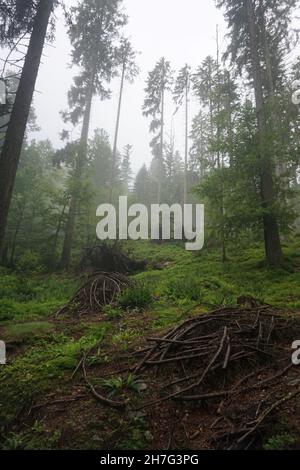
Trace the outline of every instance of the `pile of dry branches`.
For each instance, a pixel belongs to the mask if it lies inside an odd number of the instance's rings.
[[[80,287],[72,298],[67,304],[57,311],[55,315],[58,316],[65,313],[74,313],[79,316],[101,312],[104,306],[112,304],[120,293],[131,285],[131,281],[125,276],[119,273],[96,272],[89,276],[83,286]]]
[[[159,398],[145,405],[150,407],[172,400],[184,402],[185,406],[192,404],[193,409],[203,405],[210,408],[210,415],[213,421],[209,424],[209,445],[218,448],[234,449],[241,448],[245,449],[252,446],[260,432],[277,409],[300,393],[300,388],[293,388],[289,391],[286,377],[293,367],[291,360],[291,345],[300,331],[299,326],[294,320],[281,317],[271,306],[258,306],[254,308],[225,308],[189,319],[160,338],[148,338],[154,345],[141,352],[142,358],[135,369],[135,374],[141,373],[145,375],[149,368],[155,368],[155,381],[160,391]],[[272,393],[267,393],[268,389],[272,389]]]

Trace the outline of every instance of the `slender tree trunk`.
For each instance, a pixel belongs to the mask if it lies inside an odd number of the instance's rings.
[[[210,134],[211,140],[214,136],[214,127],[213,116],[214,112],[213,105],[213,101],[212,82],[212,67],[210,62],[209,64],[209,104],[210,124]],[[215,166],[214,155],[215,154],[210,155],[211,159],[211,165],[213,169]]]
[[[14,265],[14,261],[16,246],[17,238],[18,236],[21,223],[18,223],[18,224],[13,237],[11,250],[10,259],[10,266],[12,266]]]
[[[233,144],[233,127],[232,116],[231,95],[231,78],[229,70],[226,74],[228,90],[228,95],[226,101],[226,108],[228,132],[229,149],[229,164],[231,168],[233,164],[232,146]]]
[[[285,188],[287,189],[289,182],[288,178],[286,177],[287,173],[287,166],[286,161],[282,160],[281,156],[278,149],[284,147],[286,144],[285,139],[282,135],[278,135],[281,127],[280,110],[278,109],[276,101],[275,88],[272,63],[271,53],[269,45],[268,40],[264,7],[262,1],[260,0],[261,18],[261,25],[265,60],[268,89],[271,102],[271,122],[273,126],[273,143],[275,143],[276,171],[276,176],[283,178]]]
[[[188,78],[187,80],[186,86],[185,107],[185,156],[184,177],[184,204],[187,204],[188,196],[188,115],[189,117],[188,110],[188,87],[189,89]]]
[[[18,219],[15,231],[13,237],[11,250],[10,261],[10,266],[13,266],[14,264],[15,253],[16,249],[17,241],[21,226],[23,221],[25,208],[26,206],[26,202],[24,202],[21,212],[21,213]]]
[[[162,183],[163,167],[164,145],[164,110],[165,92],[164,85],[163,85],[161,93],[161,133],[160,150],[159,165],[158,186],[158,203],[159,205],[162,201]]]
[[[63,207],[61,214],[59,216],[58,222],[54,237],[53,246],[52,251],[53,249],[53,254],[55,257],[58,242],[59,236],[62,226],[63,220],[65,213],[67,205],[66,203]]]
[[[63,270],[69,270],[71,259],[71,253],[74,236],[76,217],[81,189],[80,187],[83,168],[86,162],[88,138],[93,94],[94,80],[94,76],[93,76],[87,92],[86,104],[80,142],[75,165],[74,180],[76,186],[71,197],[68,216],[66,226],[64,243],[59,267]]]
[[[50,16],[53,9],[53,0],[40,0],[38,6],[36,15],[20,81],[7,130],[0,158],[0,260],[4,243],[7,220],[16,175],[24,138],[36,81],[45,40]]]
[[[264,211],[263,220],[265,247],[267,261],[271,264],[276,265],[280,264],[282,260],[282,253],[278,223],[276,217],[272,212],[275,200],[275,195],[272,168],[272,162],[267,148],[266,139],[266,131],[267,125],[264,104],[263,88],[260,61],[257,46],[257,30],[255,22],[255,12],[253,0],[244,0],[244,5],[246,9],[248,22],[250,45],[252,72],[254,83],[257,119],[260,144],[260,173],[261,193],[262,207]]]
[[[125,79],[126,65],[124,61],[122,72],[121,83],[119,95],[117,118],[115,133],[111,167],[110,179],[110,183],[109,202],[110,203],[112,202],[113,192],[113,186],[114,176],[113,174],[115,163],[117,159],[117,148],[119,131],[122,101],[124,86]]]
[[[204,137],[204,132],[202,118],[202,114],[201,116],[200,135],[201,146],[200,159],[200,181],[202,182],[205,176],[206,170],[206,164],[205,160],[206,156],[206,152],[205,152],[203,147]]]
[[[221,102],[220,89],[220,77],[219,64],[220,60],[219,39],[219,28],[217,25],[216,32],[217,56],[217,117],[218,115],[216,132],[217,138],[217,166],[219,171],[223,169],[224,164],[223,157],[221,161],[220,142],[220,131],[219,116],[221,107],[220,100]],[[220,232],[221,240],[221,256],[222,262],[227,262],[226,244],[225,235],[224,218],[225,214],[224,199],[224,190],[223,179],[221,182],[221,196],[220,207],[221,229],[221,234]]]
[[[8,266],[8,245],[9,244],[5,243],[2,250],[1,263],[4,266]]]
[[[220,126],[219,122],[220,106],[220,83],[219,62],[219,53],[220,55],[219,48],[219,30],[217,25],[216,30],[216,34],[217,54],[217,58],[216,62],[217,68],[217,127],[216,131],[217,143],[217,166],[219,170],[221,169],[220,148]]]

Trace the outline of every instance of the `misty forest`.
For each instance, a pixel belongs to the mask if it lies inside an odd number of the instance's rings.
[[[195,1],[179,2],[191,19],[209,7],[224,23],[213,22],[209,47],[199,41],[198,63],[187,54],[180,67],[155,42],[153,64],[144,71],[143,48],[135,38],[126,0],[3,0],[0,7],[0,450],[78,449],[87,450],[291,450],[300,448],[300,161],[300,2],[296,0],[202,0],[194,12]],[[41,70],[47,66],[48,54],[58,58],[62,43],[56,39],[62,28],[69,46],[65,100],[57,105],[54,125],[39,104],[40,93],[49,105],[55,100],[51,86],[55,70],[38,87]],[[137,239],[124,236],[120,200],[126,196],[128,208],[169,208],[170,237],[166,237],[161,217],[156,238],[151,236],[150,222],[143,230],[136,220]],[[188,250],[184,219],[176,226],[175,213],[189,206],[204,205],[204,248]],[[99,238],[100,206],[116,208],[115,237]],[[152,40],[158,28],[149,21],[143,33]],[[133,117],[137,115],[147,130],[145,139]],[[167,36],[173,10],[163,19]],[[138,83],[143,93],[130,100]],[[176,34],[183,40],[187,26]],[[52,126],[60,130],[54,140]],[[159,17],[158,1],[153,4]]]

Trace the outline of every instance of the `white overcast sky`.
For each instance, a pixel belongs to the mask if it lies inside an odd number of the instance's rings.
[[[119,150],[127,144],[133,145],[132,164],[134,171],[138,170],[144,162],[149,163],[151,159],[149,144],[151,137],[148,132],[149,122],[142,114],[141,108],[143,103],[145,83],[148,71],[152,69],[159,58],[165,55],[176,71],[187,63],[196,68],[208,54],[216,55],[216,25],[220,27],[220,43],[227,32],[222,13],[216,9],[214,0],[143,0],[124,0],[124,6],[130,20],[125,33],[130,37],[135,49],[139,51],[138,63],[142,72],[133,85],[126,84],[123,102],[119,141]],[[67,93],[76,70],[70,68],[70,46],[64,23],[62,12],[58,9],[57,16],[56,39],[52,47],[46,46],[38,78],[34,102],[41,131],[33,136],[38,139],[50,139],[56,148],[63,146],[58,135],[64,126],[59,111],[67,108]],[[117,78],[111,85],[112,99],[105,102],[95,99],[93,104],[91,134],[95,128],[104,128],[109,134],[112,142],[116,117],[119,81]],[[180,111],[174,121],[177,148],[182,152],[184,143],[183,136],[184,129],[183,115]],[[169,107],[166,117],[166,130],[171,129],[173,108]],[[76,0],[66,0],[66,5],[76,4]],[[79,128],[72,133],[74,138],[79,137]],[[191,102],[191,118],[195,108]]]

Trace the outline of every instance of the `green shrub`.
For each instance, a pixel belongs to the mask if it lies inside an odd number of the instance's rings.
[[[116,319],[121,317],[122,315],[122,311],[120,308],[112,306],[110,304],[103,307],[103,313],[110,319]]]
[[[125,389],[130,389],[134,391],[139,393],[145,390],[147,386],[142,380],[136,377],[131,373],[126,379],[121,377],[113,377],[109,379],[103,381],[104,387],[108,389],[109,393],[108,397],[111,398],[116,394],[121,392]]]
[[[17,293],[19,286],[19,282],[18,277],[14,275],[4,274],[0,276],[0,297],[2,298],[6,297],[11,298]]]
[[[33,425],[22,432],[18,434],[13,432],[9,433],[4,443],[1,447],[1,450],[52,450],[57,449],[59,441],[61,437],[61,431],[59,430],[52,432],[47,429],[42,422],[35,421]]]
[[[266,450],[287,450],[292,446],[294,445],[296,441],[295,437],[288,433],[284,433],[273,437],[268,440],[266,444],[264,444],[263,449]]]
[[[44,268],[42,265],[39,255],[30,250],[26,250],[20,257],[17,262],[16,267],[17,271],[23,274],[38,273],[39,273],[43,272]]]
[[[118,302],[119,306],[125,309],[137,309],[142,310],[148,307],[152,304],[153,300],[151,290],[147,286],[143,285],[137,285],[126,290],[119,296]]]
[[[112,343],[117,344],[119,348],[120,348],[124,351],[127,350],[131,343],[135,341],[138,337],[139,335],[138,331],[135,331],[131,329],[127,329],[125,330],[120,332],[113,335],[112,338]]]
[[[17,300],[23,302],[29,301],[35,299],[37,294],[36,289],[30,279],[13,275],[5,275],[0,278],[0,296],[2,300],[4,298],[12,300]]]
[[[13,319],[16,312],[16,306],[14,302],[9,300],[5,298],[4,298],[0,300],[0,321],[4,321]]]

